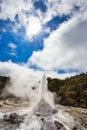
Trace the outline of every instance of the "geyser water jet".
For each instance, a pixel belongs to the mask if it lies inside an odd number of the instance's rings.
[[[47,84],[47,80],[45,75],[43,75],[41,83],[41,91],[40,95],[41,93],[40,100],[44,99],[47,103],[51,105],[52,108],[54,108],[54,98],[53,94],[49,91],[48,92]]]

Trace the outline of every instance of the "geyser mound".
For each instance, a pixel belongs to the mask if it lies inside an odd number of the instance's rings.
[[[9,119],[11,122],[4,120],[5,121],[1,120],[2,125],[0,125],[0,129],[7,130],[80,130],[76,127],[76,124],[73,119],[68,115],[63,113],[59,108],[58,112],[55,108],[54,100],[53,95],[52,93],[48,91],[47,87],[47,83],[46,76],[43,76],[41,81],[33,87],[31,85],[32,91],[28,91],[27,94],[33,91],[31,94],[31,100],[32,98],[32,94],[34,95],[34,92],[38,90],[36,90],[36,86],[38,87],[39,91],[37,93],[38,95],[37,102],[33,102],[31,106],[31,107],[24,108],[22,111],[22,116],[19,116],[20,112],[18,111],[15,112],[18,114],[17,117],[13,116],[13,118],[12,120],[8,117],[12,117],[11,115],[15,115],[17,114],[12,114],[11,111],[8,115],[7,113],[6,119]],[[20,118],[24,119],[20,121],[19,119]],[[18,119],[20,122],[17,124]],[[14,122],[13,124],[11,123],[13,121]],[[4,125],[5,123],[6,125],[6,126]]]

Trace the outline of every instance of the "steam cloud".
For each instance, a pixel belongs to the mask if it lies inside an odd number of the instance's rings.
[[[44,72],[47,77],[52,76],[52,73],[49,73],[49,74],[46,72],[40,71],[36,71],[32,69],[28,68],[27,67],[23,65],[19,65],[11,62],[11,61],[8,62],[0,62],[0,75],[4,76],[8,76],[12,78],[11,79],[10,84],[7,85],[5,91],[7,93],[13,94],[18,97],[23,97],[21,98],[26,99],[32,103],[34,103],[38,101],[40,99],[41,95],[41,91],[40,87],[41,88],[43,83],[42,82],[42,77],[44,74]],[[45,90],[44,94],[47,98],[48,94],[47,96],[48,93],[46,87],[44,88]],[[53,74],[53,78],[54,76],[55,75],[55,77],[61,77],[58,74]],[[47,84],[47,83],[43,85],[44,86],[48,85]],[[49,92],[49,94],[51,98],[51,94]],[[64,74],[66,77],[68,76]],[[48,99],[49,101],[49,96]],[[64,78],[63,76],[62,78]],[[51,100],[50,102],[52,102]]]
[[[11,62],[6,62],[3,64],[2,62],[2,66],[0,63],[0,74],[3,75],[11,77],[11,79],[10,84],[7,85],[5,91],[8,93],[13,94],[18,97],[23,97],[21,98],[26,99],[30,101],[31,102],[36,102],[39,97],[39,93],[40,89],[39,90],[40,84],[40,79],[41,81],[40,75],[42,78],[41,73],[38,72],[38,73],[31,69],[26,68],[26,67],[15,64]]]

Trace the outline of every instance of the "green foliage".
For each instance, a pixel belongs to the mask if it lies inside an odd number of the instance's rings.
[[[2,91],[8,82],[9,82],[10,78],[5,76],[0,76],[0,93],[1,95]]]
[[[48,82],[48,88],[51,92],[55,91],[59,91],[59,87],[63,85],[64,83],[64,81],[59,79],[53,78],[55,79],[47,78]]]
[[[65,105],[71,106],[82,107],[87,108],[87,72],[86,74],[82,73],[84,74],[77,75],[69,78],[64,79],[66,80],[54,79],[48,78],[48,89],[53,92],[53,91],[56,92],[57,96],[60,97],[61,95],[61,98],[59,102],[60,104]]]

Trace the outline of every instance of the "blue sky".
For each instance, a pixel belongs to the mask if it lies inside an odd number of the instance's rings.
[[[62,1],[56,0],[24,0],[20,0],[20,2],[13,0],[2,0],[0,3],[0,64],[5,64],[10,62],[10,63],[21,66],[27,67],[27,69],[32,69],[35,71],[40,71],[44,73],[50,73],[50,77],[54,72],[54,77],[58,76],[61,78],[60,74],[61,75],[67,74],[67,76],[83,72],[87,72],[87,61],[86,57],[87,43],[87,2],[84,0],[60,0]]]

